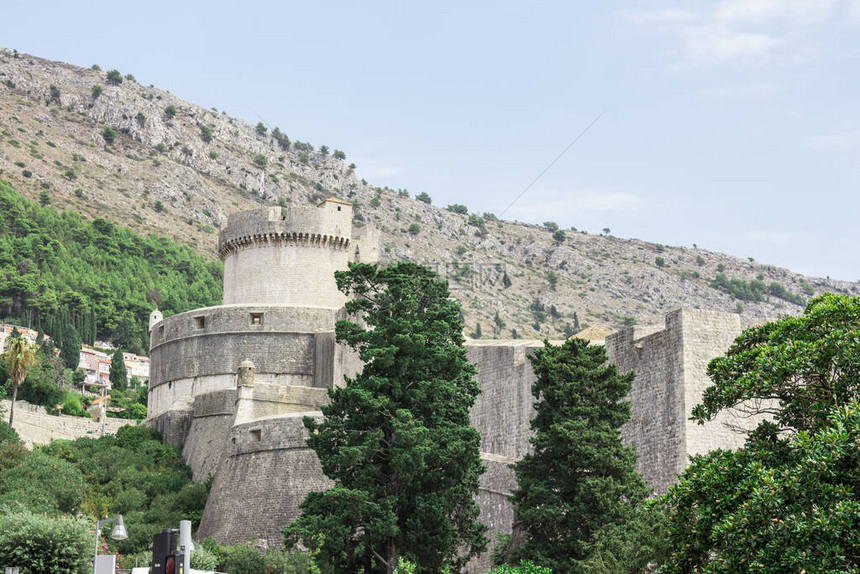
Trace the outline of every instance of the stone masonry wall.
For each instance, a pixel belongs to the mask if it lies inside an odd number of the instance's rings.
[[[707,375],[707,367],[711,360],[724,354],[733,342],[742,332],[739,315],[713,311],[686,309],[681,311],[683,316],[685,415],[686,454],[689,456],[706,453],[717,448],[734,449],[743,446],[747,435],[739,430],[753,430],[762,417],[747,417],[734,410],[724,410],[712,420],[700,425],[689,419],[693,407],[701,402],[702,392],[713,383]]]
[[[636,447],[638,455],[637,469],[658,492],[664,492],[686,464],[683,374],[683,354],[679,312],[674,312],[666,316],[666,328],[637,339],[634,329],[627,329],[611,335],[605,339],[608,356],[621,373],[632,371],[636,373],[629,399],[632,404],[632,417],[622,429],[625,444]]]
[[[262,547],[280,547],[284,544],[281,529],[300,516],[299,506],[309,492],[325,490],[332,484],[322,473],[316,454],[305,445],[307,432],[302,423],[302,416],[321,416],[319,412],[307,412],[263,419],[233,427],[224,455],[216,474],[198,532],[198,537],[203,540],[211,536],[222,543],[236,543],[253,540]]]
[[[477,379],[482,390],[470,413],[472,425],[481,433],[481,452],[518,459],[531,450],[529,442],[530,433],[529,425],[533,412],[534,398],[531,393],[531,386],[534,380],[534,372],[526,356],[542,343],[534,341],[491,341],[485,342],[467,342],[468,360],[478,367]]]
[[[47,444],[54,440],[61,439],[72,440],[83,437],[98,438],[101,434],[101,423],[89,418],[61,415],[57,416],[49,414],[44,407],[27,403],[23,401],[16,401],[13,423],[13,427],[28,448],[32,448],[34,444]],[[105,434],[114,435],[119,428],[128,425],[138,425],[136,421],[123,419],[105,418]],[[8,413],[11,406],[11,400],[2,400],[2,410],[8,418]]]

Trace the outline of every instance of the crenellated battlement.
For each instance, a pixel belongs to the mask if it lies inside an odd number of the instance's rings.
[[[351,242],[349,238],[315,233],[287,232],[272,232],[263,234],[258,234],[236,237],[225,242],[219,247],[219,257],[223,260],[242,249],[261,248],[273,246],[290,246],[326,248],[345,251],[349,249]]]
[[[350,203],[331,198],[315,206],[283,208],[277,207],[258,208],[231,215],[219,236],[219,256],[224,262],[224,304],[281,305],[337,309],[343,306],[346,298],[337,289],[333,279],[335,271],[346,269],[350,261],[374,261],[378,259],[378,235],[366,231],[354,234],[352,225],[353,209]]]

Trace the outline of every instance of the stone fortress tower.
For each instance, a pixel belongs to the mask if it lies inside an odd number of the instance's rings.
[[[276,544],[281,538],[280,529],[298,515],[298,506],[308,491],[327,485],[314,453],[306,448],[302,416],[315,413],[328,399],[326,391],[360,366],[355,355],[334,343],[334,325],[346,299],[336,288],[332,275],[352,261],[377,262],[379,235],[371,228],[352,229],[352,205],[332,198],[314,207],[256,209],[232,215],[219,235],[219,255],[224,262],[224,304],[163,318],[156,310],[150,318],[150,344],[151,368],[148,423],[156,427],[167,441],[182,448],[183,457],[193,470],[195,480],[206,480],[210,474],[216,475],[199,534],[203,539],[211,535],[223,542],[256,539]]]
[[[314,452],[307,448],[303,416],[322,417],[319,408],[328,401],[327,391],[361,368],[356,355],[334,341],[334,322],[343,316],[344,295],[336,289],[333,274],[352,261],[377,262],[379,233],[368,227],[352,229],[352,204],[330,198],[314,207],[256,209],[232,215],[219,235],[219,254],[224,262],[224,304],[164,318],[155,310],[150,317],[151,365],[148,424],[155,426],[166,440],[180,447],[198,482],[215,476],[198,534],[200,540],[211,536],[223,544],[255,540],[258,545],[281,546],[281,529],[299,516],[299,506],[308,492],[329,487]],[[680,309],[667,314],[664,325],[625,329],[606,338],[607,354],[622,372],[637,372],[630,398],[634,414],[623,430],[624,440],[639,451],[638,469],[658,492],[663,492],[686,465],[688,456],[719,447],[732,448],[742,444],[744,436],[727,430],[722,419],[700,426],[686,419],[709,383],[705,371],[709,360],[723,353],[741,331],[739,316],[711,311]],[[472,424],[481,432],[481,456],[486,466],[477,499],[492,547],[494,534],[512,531],[513,509],[508,497],[515,487],[515,476],[509,466],[528,452],[533,401],[530,388],[535,379],[528,357],[541,341],[467,341],[468,358],[478,367],[477,379],[483,391],[471,412]],[[467,572],[487,572],[488,554],[472,561]],[[749,428],[758,421],[737,419],[730,422]]]

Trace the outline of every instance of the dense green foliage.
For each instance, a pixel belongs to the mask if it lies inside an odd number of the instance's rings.
[[[860,572],[860,448],[860,298],[825,294],[811,301],[802,317],[789,317],[745,331],[723,357],[713,360],[708,369],[714,385],[706,390],[703,401],[692,413],[701,420],[709,419],[725,408],[747,405],[772,416],[761,423],[737,452],[718,450],[696,458],[663,499],[670,519],[671,558],[667,564],[668,572]]]
[[[49,410],[55,405],[61,403],[64,390],[71,387],[66,376],[70,371],[64,367],[61,359],[53,354],[50,345],[44,345],[38,348],[35,355],[36,361],[27,370],[26,377],[16,393],[14,392],[12,379],[9,375],[8,368],[5,364],[0,364],[0,386],[8,396],[16,395],[18,401],[23,401],[44,406]]]
[[[519,484],[512,498],[515,505],[515,518],[525,532],[525,542],[511,550],[514,559],[529,559],[558,573],[580,571],[579,562],[588,557],[588,544],[600,530],[614,524],[623,524],[650,491],[635,469],[636,454],[632,448],[622,446],[620,428],[630,418],[630,404],[622,401],[630,390],[634,374],[619,375],[614,365],[607,364],[606,349],[572,337],[558,347],[547,342],[529,357],[536,375],[532,388],[536,413],[531,422],[533,451],[514,465]]]
[[[526,560],[521,561],[519,566],[501,565],[490,570],[488,574],[552,574],[552,570],[548,568],[536,565],[530,561]]]
[[[486,545],[483,525],[477,522],[479,512],[474,500],[482,467],[479,456],[479,434],[469,423],[469,411],[480,389],[474,379],[475,367],[466,360],[459,303],[450,298],[447,285],[427,269],[411,263],[400,263],[387,269],[353,263],[348,271],[335,273],[338,288],[355,297],[346,304],[349,313],[363,322],[338,321],[336,338],[357,350],[365,368],[341,388],[330,390],[331,404],[322,408],[325,419],[320,424],[307,417],[304,423],[311,432],[308,444],[318,455],[324,472],[336,485],[326,492],[311,493],[302,504],[303,516],[284,531],[290,544],[300,539],[336,571],[393,572],[401,556],[416,564],[418,572],[440,572],[446,565],[457,569]]]
[[[158,433],[153,428],[125,426],[114,435],[96,439],[83,438],[72,441],[56,441],[45,447],[23,456],[18,464],[0,467],[0,507],[24,508],[32,512],[45,513],[62,512],[83,514],[91,521],[123,513],[129,534],[128,540],[116,542],[109,540],[109,545],[123,554],[132,554],[146,550],[152,541],[152,536],[164,528],[176,528],[180,520],[189,519],[196,526],[199,522],[208,492],[207,484],[192,484],[190,469],[182,463],[173,447],[161,443]]]
[[[19,567],[21,574],[86,574],[91,571],[91,563],[93,548],[93,541],[91,533],[92,524],[86,519],[64,515],[56,516],[34,513],[28,510],[12,510],[0,508],[0,565]]]
[[[153,235],[144,238],[102,219],[84,223],[78,214],[40,207],[25,200],[0,179],[0,316],[18,317],[25,323],[58,338],[64,334],[48,330],[48,325],[60,315],[65,315],[85,341],[94,334],[133,352],[142,353],[146,345],[148,316],[156,301],[166,316],[220,302],[222,268],[220,263],[206,261],[188,248],[180,246],[166,238]],[[83,327],[89,321],[93,326]]]
[[[760,302],[770,295],[798,305],[803,305],[805,301],[804,297],[790,292],[781,284],[777,282],[772,282],[768,285],[761,280],[755,279],[750,281],[734,278],[729,279],[725,274],[719,272],[710,283],[711,287],[732,295],[735,299]]]
[[[587,558],[580,565],[583,574],[640,574],[658,572],[660,565],[667,561],[670,550],[668,540],[668,522],[662,505],[649,501],[637,506],[624,522],[611,524],[598,531],[592,541],[586,545]]]
[[[319,574],[319,569],[307,553],[296,551],[291,552],[277,549],[268,549],[264,554],[256,548],[247,544],[235,545],[218,545],[211,538],[198,545],[191,557],[192,568],[223,572],[231,574],[259,574],[263,573],[280,574]]]

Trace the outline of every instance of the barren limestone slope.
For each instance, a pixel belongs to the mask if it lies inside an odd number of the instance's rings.
[[[826,290],[857,294],[858,284],[807,277],[769,265],[694,248],[674,247],[567,230],[563,240],[544,227],[497,220],[490,214],[458,214],[358,179],[346,160],[311,149],[287,129],[260,133],[253,125],[214,109],[206,109],[120,75],[122,83],[111,83],[107,73],[0,50],[0,176],[29,198],[129,226],[141,233],[163,232],[214,259],[218,228],[226,215],[261,204],[302,205],[333,195],[356,202],[356,225],[371,224],[382,230],[382,253],[385,260],[410,259],[433,266],[450,279],[455,295],[461,299],[470,335],[480,329],[481,337],[558,337],[593,324],[616,328],[626,324],[660,322],[664,312],[681,305],[741,312],[745,324],[802,311],[798,300]],[[719,272],[729,279],[761,282],[774,293],[760,302],[739,300],[709,285]],[[258,192],[265,167],[264,194]]]

